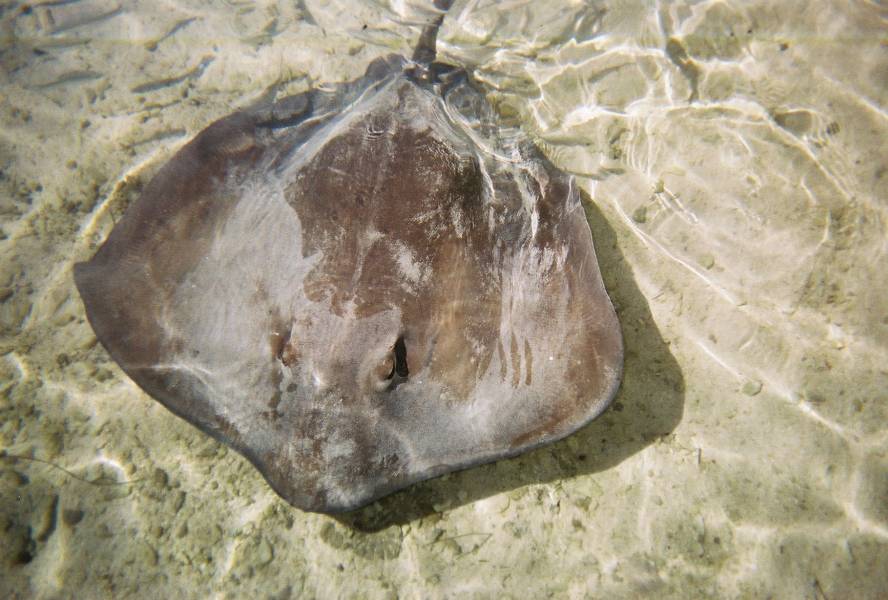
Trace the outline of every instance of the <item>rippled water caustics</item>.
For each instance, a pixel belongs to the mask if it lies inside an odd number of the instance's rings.
[[[0,518],[0,589],[6,597],[127,597],[141,592],[289,597],[639,597],[774,597],[877,598],[888,585],[888,433],[888,262],[886,13],[874,2],[456,2],[441,31],[441,59],[465,66],[486,88],[502,119],[531,133],[555,164],[575,175],[584,195],[601,267],[623,324],[627,355],[624,384],[613,408],[592,425],[552,448],[420,485],[341,521],[299,512],[280,502],[247,463],[162,409],[130,383],[95,341],[72,284],[71,264],[89,257],[150,176],[187,140],[216,118],[256,101],[275,88],[281,95],[358,77],[372,58],[391,52],[408,54],[426,11],[420,2],[79,0],[0,3]]]

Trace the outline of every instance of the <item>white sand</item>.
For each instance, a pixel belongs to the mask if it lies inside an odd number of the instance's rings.
[[[621,315],[627,350],[624,385],[613,409],[569,440],[522,457],[422,484],[362,512],[357,521],[381,531],[364,534],[327,517],[302,513],[281,502],[248,463],[172,415],[134,387],[95,341],[70,277],[72,263],[89,257],[144,182],[177,148],[211,121],[257,99],[276,82],[285,94],[358,76],[375,55],[408,51],[416,33],[377,4],[346,1],[79,0],[69,4],[0,2],[0,472],[0,597],[413,597],[607,597],[878,598],[888,587],[888,231],[888,64],[885,15],[875,3],[743,2],[661,3],[659,10],[639,2],[460,2],[445,22],[444,58],[474,68],[503,115],[536,135],[553,162],[575,174],[591,201],[588,211],[605,280]]]

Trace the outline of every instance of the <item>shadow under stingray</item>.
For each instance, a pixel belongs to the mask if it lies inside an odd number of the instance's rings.
[[[624,338],[625,358],[622,386],[610,407],[592,423],[565,439],[518,456],[421,482],[355,511],[335,516],[336,520],[360,532],[374,532],[436,514],[444,506],[450,509],[531,484],[546,483],[594,473],[611,468],[674,430],[681,420],[684,402],[684,380],[678,365],[654,323],[646,299],[636,285],[630,268],[618,247],[616,235],[599,210],[586,194],[582,192],[582,199],[592,231],[596,251],[606,288],[617,310]]]

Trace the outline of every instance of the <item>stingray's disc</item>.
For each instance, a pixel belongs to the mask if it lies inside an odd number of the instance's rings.
[[[76,282],[99,340],[132,379],[172,411],[246,455],[285,499],[304,509],[328,512],[352,509],[419,480],[518,453],[569,434],[599,414],[615,394],[623,361],[619,325],[601,280],[590,232],[572,179],[552,166],[518,131],[499,129],[484,98],[459,70],[435,64],[424,67],[393,57],[373,63],[364,77],[330,92],[313,92],[226,117],[204,130],[165,165],[127,212],[91,261],[76,266]]]

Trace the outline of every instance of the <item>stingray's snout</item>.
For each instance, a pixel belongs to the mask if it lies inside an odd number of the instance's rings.
[[[375,391],[381,392],[387,390],[391,383],[395,370],[395,359],[392,353],[388,353],[380,359],[370,358],[373,364],[368,375],[369,383],[370,387]]]

